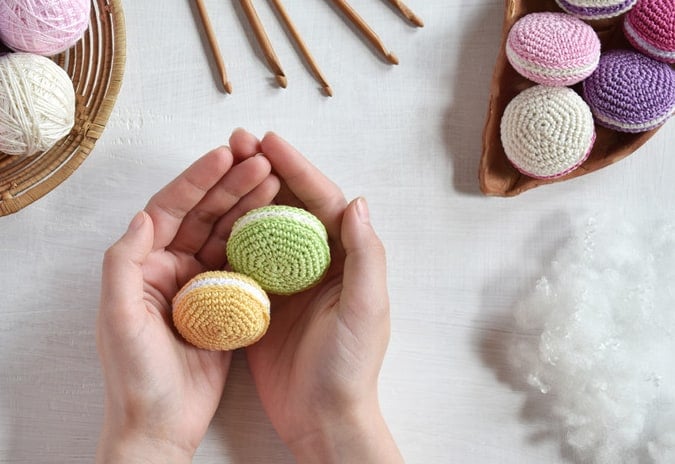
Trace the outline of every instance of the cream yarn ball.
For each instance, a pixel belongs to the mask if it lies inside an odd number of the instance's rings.
[[[0,57],[0,152],[9,155],[32,155],[49,149],[70,132],[74,124],[75,116],[75,91],[71,80],[65,71],[48,58],[28,53],[10,53]]]

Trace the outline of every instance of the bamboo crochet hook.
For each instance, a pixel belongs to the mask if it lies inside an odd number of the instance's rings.
[[[267,62],[275,74],[275,79],[282,88],[287,88],[287,79],[276,54],[272,46],[268,36],[253,5],[251,0],[240,0],[245,13],[264,55]]]
[[[223,87],[228,94],[232,94],[232,86],[228,79],[225,66],[213,29],[210,19],[202,0],[195,0],[201,21],[203,27],[213,55],[221,80]]]
[[[332,89],[313,57],[306,44],[286,10],[281,0],[272,0],[273,3],[284,23],[297,45],[300,51],[315,77],[322,87],[325,93],[329,96],[333,95]]]
[[[363,34],[366,38],[379,52],[383,54],[387,61],[393,64],[399,64],[398,58],[386,48],[381,40],[378,36],[359,14],[348,4],[346,0],[332,0],[336,5]]]
[[[418,27],[423,27],[424,25],[422,19],[418,16],[406,5],[400,0],[389,0],[390,3],[401,12],[401,13],[406,18],[414,25]]]

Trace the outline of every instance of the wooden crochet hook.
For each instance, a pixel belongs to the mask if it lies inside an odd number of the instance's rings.
[[[332,0],[336,5],[363,34],[366,38],[377,50],[383,54],[387,61],[393,64],[399,64],[398,58],[386,48],[381,40],[360,15],[348,4],[346,0]]]
[[[325,93],[329,96],[333,95],[332,89],[313,57],[306,44],[286,10],[281,0],[272,0],[272,1],[284,23],[297,45],[311,70],[317,80],[321,85]]]
[[[240,0],[241,4],[265,57],[268,64],[271,68],[275,75],[275,79],[282,88],[287,88],[287,79],[262,23],[253,5],[251,0]]]
[[[228,79],[225,66],[213,29],[211,22],[203,2],[203,0],[195,0],[201,21],[203,27],[213,55],[221,80],[223,87],[228,94],[232,94],[232,86]]]
[[[417,27],[424,27],[424,24],[421,18],[414,13],[411,9],[400,0],[388,0],[394,7],[398,9],[401,14],[410,21],[410,22]]]

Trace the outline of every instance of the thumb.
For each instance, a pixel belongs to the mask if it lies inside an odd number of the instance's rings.
[[[112,311],[118,312],[134,306],[143,300],[143,276],[142,265],[152,249],[154,237],[152,219],[145,211],[140,211],[133,219],[124,235],[106,251],[103,262],[101,300],[101,312]],[[124,314],[119,314],[122,318]]]
[[[344,213],[342,222],[341,239],[346,254],[344,268],[343,287],[341,299],[342,310],[346,311],[345,317],[376,323],[389,322],[389,302],[386,278],[386,259],[384,246],[371,225],[367,201],[363,198],[358,198],[349,204]],[[368,322],[366,330],[373,328]]]

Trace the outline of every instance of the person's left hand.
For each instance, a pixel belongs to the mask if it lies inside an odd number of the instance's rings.
[[[97,462],[189,462],[200,443],[216,410],[224,387],[231,356],[231,352],[213,352],[197,349],[183,341],[173,328],[170,315],[172,298],[186,281],[199,272],[221,268],[225,262],[225,244],[234,221],[248,210],[271,203],[279,189],[279,180],[273,175],[267,158],[256,156],[258,148],[242,130],[234,131],[230,141],[230,149],[223,147],[212,151],[200,159],[153,197],[144,210],[133,219],[127,231],[106,253],[104,258],[100,307],[97,325],[97,342],[105,379],[105,418],[97,453]]]

